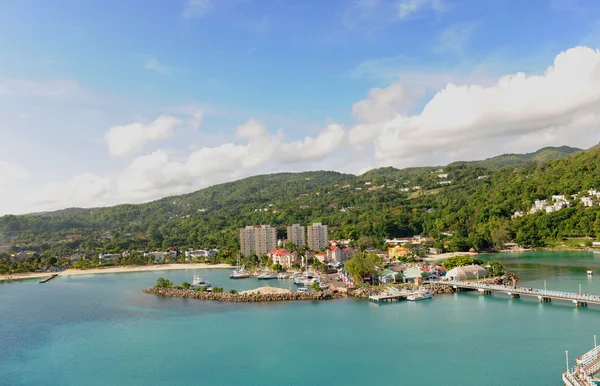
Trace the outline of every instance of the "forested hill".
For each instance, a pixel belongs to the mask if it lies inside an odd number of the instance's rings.
[[[468,162],[471,166],[482,167],[489,169],[498,169],[506,167],[513,167],[522,166],[529,163],[544,163],[565,157],[572,154],[583,151],[580,149],[567,146],[562,146],[560,147],[546,147],[532,153],[518,154],[505,154],[479,161],[472,161]],[[457,162],[461,164],[465,162]]]
[[[190,194],[162,199],[151,203],[84,210],[72,209],[37,215],[0,217],[0,237],[5,247],[51,253],[65,253],[77,249],[88,252],[175,247],[215,247],[232,250],[238,249],[237,229],[246,225],[267,223],[279,227],[279,236],[285,236],[285,225],[293,223],[307,224],[318,221],[330,225],[330,237],[364,238],[376,247],[387,237],[428,234],[438,238],[449,232],[454,234],[448,241],[453,249],[485,248],[513,238],[528,245],[541,245],[549,238],[590,235],[600,231],[599,206],[584,208],[573,199],[573,206],[552,214],[538,213],[511,220],[512,213],[517,210],[527,211],[535,199],[549,198],[554,194],[574,194],[587,189],[600,189],[600,149],[594,148],[545,163],[537,163],[540,159],[528,157],[517,167],[498,168],[475,162],[461,162],[442,167],[429,167],[404,169],[384,168],[376,169],[359,176],[330,172],[284,173],[252,177],[207,188]],[[66,235],[81,234],[80,238],[66,240]],[[533,154],[546,153],[547,148]],[[563,148],[565,156],[571,150]]]

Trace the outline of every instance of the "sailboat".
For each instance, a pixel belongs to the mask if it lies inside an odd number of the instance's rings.
[[[247,271],[246,271],[244,266],[241,266],[240,268],[236,269],[233,270],[231,276],[230,274],[230,279],[240,279],[249,278],[252,276],[251,272]],[[240,266],[240,256],[238,252],[237,266],[239,267]]]

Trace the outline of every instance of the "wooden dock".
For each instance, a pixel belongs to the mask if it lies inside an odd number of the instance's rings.
[[[58,274],[52,274],[40,280],[39,283],[45,283],[49,281],[58,276]]]

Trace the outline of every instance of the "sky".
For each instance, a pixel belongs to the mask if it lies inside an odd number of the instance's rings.
[[[482,159],[504,153],[531,152],[545,146],[591,147],[600,141],[600,0],[178,0],[53,0],[4,0],[0,2],[0,214],[18,214],[74,207],[93,207],[144,202],[258,174],[312,170],[330,170],[358,174],[380,166],[402,167],[443,165],[458,160]]]

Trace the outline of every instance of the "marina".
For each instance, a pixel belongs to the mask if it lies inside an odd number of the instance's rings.
[[[566,372],[563,373],[562,378],[565,386],[595,386],[600,384],[600,379],[596,379],[594,376],[600,371],[600,346],[597,345],[596,336],[594,336],[594,348],[582,355],[576,359],[576,366],[570,367],[569,365],[568,352],[565,352],[567,365]]]

